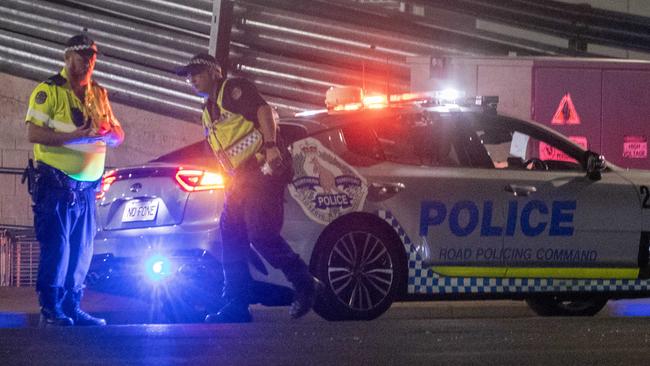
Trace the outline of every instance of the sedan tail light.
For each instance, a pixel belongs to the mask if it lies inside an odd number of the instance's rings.
[[[110,188],[111,184],[113,184],[117,178],[116,171],[117,170],[110,170],[103,175],[100,185],[100,188],[96,195],[96,200],[100,200],[103,198]]]
[[[182,189],[188,192],[219,189],[223,189],[225,185],[223,174],[200,170],[186,170],[182,168],[175,174],[175,179]]]

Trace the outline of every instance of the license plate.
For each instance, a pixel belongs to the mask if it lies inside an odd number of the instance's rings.
[[[155,220],[157,214],[159,203],[159,199],[155,199],[151,200],[131,200],[126,203],[122,218],[122,222],[147,221]]]

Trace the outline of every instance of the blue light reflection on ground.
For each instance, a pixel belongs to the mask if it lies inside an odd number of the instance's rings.
[[[607,306],[607,310],[610,316],[629,317],[650,317],[650,299],[646,298],[647,299],[638,299],[624,300],[610,301]]]
[[[0,312],[0,328],[12,328],[25,327],[29,325],[28,314],[23,313]]]

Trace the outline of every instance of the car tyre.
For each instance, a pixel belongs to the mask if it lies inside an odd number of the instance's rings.
[[[555,295],[541,295],[532,297],[525,299],[528,305],[538,316],[594,316],[606,305],[608,298],[599,295],[584,297],[559,297]]]
[[[391,227],[375,216],[364,214],[352,214],[338,219],[328,226],[319,238],[310,263],[312,273],[324,283],[314,306],[314,311],[323,318],[330,321],[353,320],[372,320],[383,314],[391,305],[395,299],[406,290],[407,258],[400,239]]]

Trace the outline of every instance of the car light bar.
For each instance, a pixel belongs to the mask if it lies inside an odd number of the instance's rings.
[[[456,105],[461,106],[476,105],[481,106],[487,110],[495,110],[498,103],[498,97],[494,96],[481,96],[474,98],[466,98],[465,93],[454,89],[449,89],[427,92],[407,93],[386,95],[384,94],[375,94],[365,95],[361,88],[350,86],[345,86],[341,87],[330,87],[326,93],[326,97],[325,102],[327,109],[311,110],[296,113],[295,116],[300,117],[310,116],[327,112],[332,113],[338,112],[353,111],[365,109],[380,109],[395,105],[411,103],[425,103],[441,105]]]
[[[180,185],[182,189],[188,192],[202,191],[206,190],[223,189],[225,186],[225,181],[223,175],[218,173],[200,170],[187,170],[180,168],[176,174],[175,177],[176,182]]]

